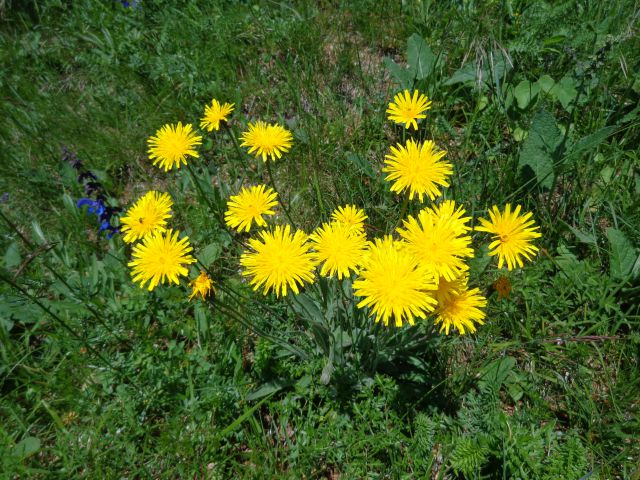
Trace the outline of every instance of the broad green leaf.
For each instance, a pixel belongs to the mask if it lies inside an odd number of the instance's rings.
[[[538,79],[536,83],[537,83],[541,90],[545,93],[549,93],[555,84],[555,82],[552,77],[548,75],[544,75]]]
[[[18,243],[14,241],[9,246],[5,252],[3,260],[4,266],[7,269],[11,269],[16,267],[20,265],[22,260],[19,249]]]
[[[219,256],[221,251],[221,246],[217,243],[213,243],[204,247],[198,256],[199,260],[207,267],[209,266],[217,260]]]
[[[472,83],[476,81],[477,75],[477,66],[475,62],[471,62],[466,64],[455,72],[449,79],[444,82],[444,85],[453,85],[459,83]]]
[[[522,80],[515,88],[514,91],[514,95],[516,99],[518,107],[521,109],[527,108],[531,102],[535,99],[539,92],[540,88],[537,83],[532,83],[526,80]]]
[[[625,279],[631,272],[634,266],[637,254],[632,244],[621,231],[614,228],[608,228],[606,233],[610,246],[609,258],[610,268],[610,276],[615,279]]]
[[[556,99],[560,102],[564,109],[567,110],[576,97],[577,96],[576,83],[575,79],[571,77],[564,77],[557,83],[556,83],[549,93]]]
[[[408,70],[400,66],[393,60],[385,56],[384,61],[385,66],[394,78],[401,90],[412,88],[413,79],[409,73]]]
[[[596,239],[594,235],[590,233],[583,232],[582,230],[578,229],[561,220],[561,224],[562,223],[572,232],[581,243],[596,245]]]
[[[40,450],[41,444],[40,440],[35,437],[26,437],[17,444],[11,449],[11,456],[18,458],[21,460],[23,460],[36,453]]]
[[[420,80],[428,77],[433,71],[436,59],[435,56],[423,38],[419,35],[414,33],[408,40],[407,45],[407,57],[409,68],[409,74],[410,78]]]
[[[523,173],[527,173],[526,169],[530,169],[535,177],[537,184],[548,189],[552,186],[554,178],[554,159],[556,156],[556,151],[561,141],[561,134],[556,124],[555,118],[549,113],[545,111],[540,111],[534,116],[527,139],[523,142],[523,146],[519,158],[519,168],[524,169]]]
[[[497,359],[484,367],[481,372],[482,379],[481,382],[499,388],[507,379],[507,378],[516,365],[516,361],[514,357],[507,356],[507,357]]]

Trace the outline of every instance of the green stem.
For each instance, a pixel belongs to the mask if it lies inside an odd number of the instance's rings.
[[[210,199],[205,193],[191,165],[187,163],[186,167],[197,190],[201,198],[208,206],[212,214],[219,220],[221,224],[225,224],[222,221],[220,212],[213,204]]]
[[[409,200],[409,191],[407,191],[404,196],[401,208],[401,210],[396,227],[400,225],[407,211]]]
[[[250,169],[245,157],[245,155],[240,148],[234,131],[228,123],[224,122],[225,129],[228,135],[231,139],[239,159],[242,163],[244,171],[245,177],[249,179],[249,173]]]
[[[297,229],[296,225],[291,216],[289,210],[285,206],[281,196],[276,186],[273,176],[269,160],[266,161],[267,170],[271,184],[273,188],[277,195],[278,200],[290,223],[294,229]]]

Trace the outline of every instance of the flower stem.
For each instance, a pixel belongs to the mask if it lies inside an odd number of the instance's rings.
[[[273,176],[269,160],[266,161],[267,170],[271,184],[278,197],[278,200],[290,223],[294,229],[298,229],[290,214],[289,210],[285,206],[281,196],[276,186]]]
[[[235,149],[238,157],[242,164],[244,171],[244,175],[248,179],[250,170],[244,154],[240,148],[234,131],[230,125],[225,121],[223,124],[225,128],[228,135],[231,139]]]
[[[401,224],[402,221],[407,211],[409,199],[409,192],[407,191],[404,196],[398,221],[396,225],[396,227]]]
[[[211,212],[219,220],[222,225],[224,225],[221,215],[220,211],[215,207],[210,198],[206,195],[198,178],[193,170],[192,166],[187,162],[186,166],[192,180],[195,185],[200,197],[208,206]]]

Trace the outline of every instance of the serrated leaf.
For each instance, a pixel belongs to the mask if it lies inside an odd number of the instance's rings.
[[[529,168],[535,177],[537,184],[548,189],[552,186],[554,178],[554,159],[556,156],[556,151],[561,141],[561,134],[556,124],[555,118],[549,113],[545,111],[540,111],[534,116],[527,139],[523,142],[523,146],[519,158],[519,168],[523,169],[523,173],[527,174],[526,170]]]
[[[419,35],[415,33],[409,37],[407,44],[407,57],[409,68],[409,76],[412,80],[415,79],[420,80],[428,77],[433,71],[436,59],[435,56],[423,38]]]
[[[608,228],[606,232],[610,247],[609,257],[610,269],[610,276],[615,279],[625,279],[631,272],[634,267],[636,259],[636,251],[631,243],[621,231],[614,228]]]

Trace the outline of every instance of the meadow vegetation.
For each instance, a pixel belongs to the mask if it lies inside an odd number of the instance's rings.
[[[164,0],[129,2],[0,0],[0,139],[0,475],[4,478],[399,478],[640,479],[640,62],[639,7],[634,1],[389,1],[315,2]],[[521,204],[540,225],[539,254],[522,269],[498,269],[484,245],[470,262],[470,277],[487,299],[485,324],[472,334],[439,334],[431,319],[400,328],[378,324],[342,299],[354,297],[349,285],[323,279],[291,301],[252,291],[237,264],[248,236],[231,232],[222,221],[228,198],[245,185],[274,181],[288,213],[277,207],[277,223],[293,222],[308,233],[328,221],[334,208],[350,203],[366,210],[369,236],[393,233],[405,209],[415,216],[421,206],[392,193],[381,169],[390,146],[404,140],[405,130],[388,121],[385,111],[396,93],[406,89],[423,91],[433,103],[418,133],[445,150],[454,170],[444,197],[463,203],[475,227],[492,205]],[[97,217],[77,202],[99,185],[107,206],[121,213],[149,189],[169,193],[174,202],[172,223],[188,235],[198,261],[190,278],[203,266],[215,281],[216,294],[210,301],[190,300],[187,285],[161,285],[150,292],[131,281],[131,246],[101,230]],[[227,125],[237,136],[253,121],[279,122],[293,133],[292,148],[267,171],[262,161],[238,152],[226,129],[206,133],[191,166],[165,173],[149,161],[147,139],[166,123],[198,123],[211,98],[236,105]],[[345,335],[344,322],[354,322],[354,336]],[[474,247],[489,243],[474,231]]]

